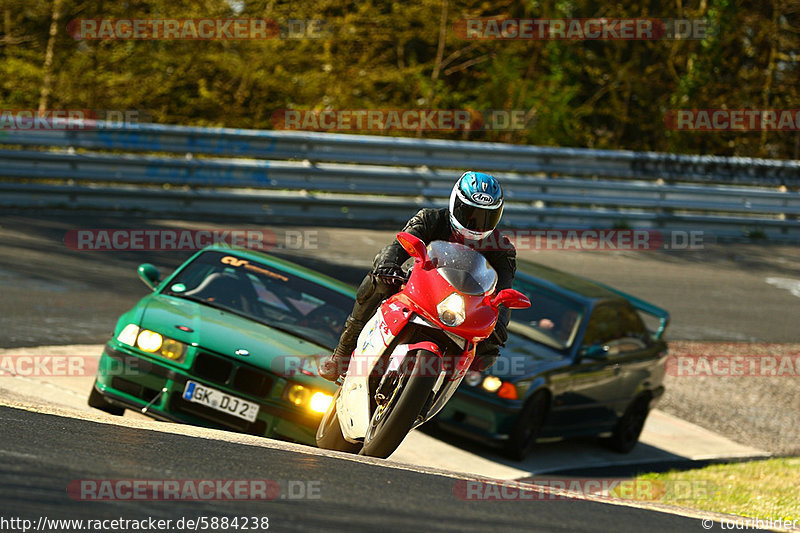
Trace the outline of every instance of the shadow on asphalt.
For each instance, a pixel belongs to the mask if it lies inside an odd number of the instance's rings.
[[[618,455],[621,464],[605,464],[601,466],[569,466],[570,458],[574,457],[578,463],[584,458],[578,456],[605,452],[602,442],[596,437],[578,437],[556,442],[540,443],[535,446],[531,455],[525,461],[516,461],[505,457],[497,447],[460,436],[429,423],[418,429],[431,437],[483,458],[509,467],[541,473],[532,477],[547,478],[555,476],[582,478],[628,478],[647,473],[660,473],[675,470],[681,471],[705,467],[711,464],[744,461],[751,459],[730,459],[692,460],[640,442],[635,450],[638,456],[645,455],[653,458],[644,462],[638,457],[635,462],[624,463],[626,455]],[[552,467],[543,467],[537,459],[537,455],[554,457]]]
[[[581,478],[630,478],[649,473],[665,473],[673,471],[684,471],[703,468],[709,465],[764,460],[763,456],[755,458],[748,458],[693,460],[684,458],[673,461],[668,460],[637,464],[626,464],[578,468],[569,468],[547,472],[548,476],[558,475],[559,476]]]

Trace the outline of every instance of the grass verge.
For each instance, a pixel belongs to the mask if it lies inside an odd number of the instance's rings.
[[[800,526],[800,457],[786,457],[745,462],[711,465],[700,469],[643,474],[636,479],[657,481],[666,488],[659,502],[702,510],[770,520],[797,520]]]

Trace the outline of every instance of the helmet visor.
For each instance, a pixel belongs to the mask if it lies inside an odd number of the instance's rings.
[[[472,205],[464,203],[457,193],[453,201],[452,212],[453,217],[467,230],[479,232],[485,232],[494,230],[499,222],[503,210],[502,206],[491,209]]]

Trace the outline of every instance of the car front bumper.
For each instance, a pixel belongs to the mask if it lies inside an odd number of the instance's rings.
[[[227,430],[315,445],[315,434],[322,415],[302,411],[286,404],[280,397],[286,380],[275,375],[272,388],[267,398],[257,398],[195,376],[185,370],[126,352],[109,344],[105,347],[99,363],[95,387],[111,404],[140,411],[147,406],[146,415],[155,419]],[[182,397],[188,380],[193,381],[258,404],[259,410],[256,420],[251,422],[197,403],[189,402]]]
[[[462,436],[481,441],[488,441],[492,444],[500,444],[509,438],[509,433],[522,407],[522,401],[517,406],[491,399],[469,389],[459,389],[436,417],[437,424],[444,429]]]

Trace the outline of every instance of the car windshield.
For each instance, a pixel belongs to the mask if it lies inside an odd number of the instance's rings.
[[[182,269],[165,290],[164,294],[195,301],[230,312],[291,333],[331,350],[336,345],[346,318],[352,308],[352,298],[283,270],[234,255],[231,251],[209,251],[203,253]]]
[[[464,245],[443,241],[432,241],[428,247],[429,257],[436,267],[440,275],[459,292],[470,295],[482,295],[494,291],[497,281],[497,274],[483,255]]]
[[[583,308],[580,303],[564,298],[543,288],[530,284],[518,282],[514,286],[531,299],[531,308],[513,310],[508,328],[509,333],[524,337],[529,340],[540,343],[560,351],[568,351],[574,343],[584,315]]]

